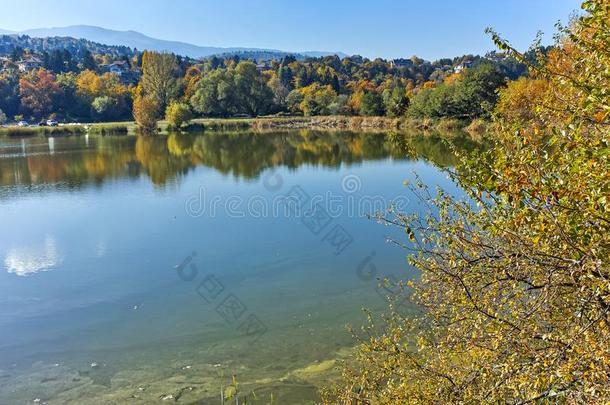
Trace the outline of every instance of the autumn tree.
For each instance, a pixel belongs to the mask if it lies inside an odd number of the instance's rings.
[[[406,318],[393,310],[382,327],[366,329],[356,366],[345,369],[345,385],[327,393],[326,402],[361,403],[607,403],[610,399],[610,208],[610,169],[608,131],[610,127],[610,3],[604,0],[590,0],[583,2],[584,15],[575,20],[557,45],[557,55],[541,67],[533,67],[538,77],[548,80],[548,91],[543,103],[530,99],[522,106],[536,119],[522,123],[517,132],[512,118],[498,118],[494,144],[488,152],[461,156],[459,164],[451,174],[469,196],[464,200],[441,191],[436,195],[420,182],[412,187],[427,215],[392,215],[379,218],[403,228],[410,241],[395,241],[414,251],[409,260],[421,273],[420,279],[410,282],[412,302],[420,306],[420,313]],[[523,55],[493,34],[500,48],[523,61]]]
[[[142,65],[141,90],[145,96],[154,99],[160,108],[160,112],[164,111],[171,100],[177,96],[178,90],[176,76],[177,65],[175,56],[171,54],[145,51],[142,57]]]
[[[301,94],[299,106],[300,110],[307,116],[324,115],[329,115],[331,112],[331,108],[337,99],[337,95],[330,85],[322,86],[316,83],[300,89],[297,91]]]
[[[104,85],[101,76],[97,74],[91,70],[84,70],[77,76],[76,81],[76,86],[78,95],[87,102],[92,102],[94,98],[105,94]]]
[[[110,73],[98,74],[90,70],[85,70],[78,75],[76,79],[76,93],[82,103],[88,106],[90,110],[92,119],[118,119],[127,117],[131,109],[131,92],[129,88],[121,83],[118,76]]]
[[[157,130],[157,122],[160,115],[160,105],[157,99],[144,94],[140,86],[139,86],[134,90],[133,101],[133,116],[140,131],[144,134],[154,134]]]
[[[196,86],[199,81],[202,77],[202,72],[200,68],[195,66],[191,66],[191,67],[187,69],[184,78],[184,93],[183,98],[187,103],[194,94],[196,90]]]
[[[27,111],[37,117],[45,117],[54,111],[57,99],[60,93],[60,88],[56,81],[54,75],[46,70],[41,68],[21,77],[19,81],[19,89],[22,107]]]
[[[377,92],[376,84],[369,80],[359,80],[356,82],[350,83],[349,85],[351,92],[348,103],[351,110],[353,114],[359,114],[361,107],[361,102],[363,97],[366,92]]]
[[[192,113],[190,108],[188,104],[176,101],[172,101],[165,111],[165,120],[170,124],[172,128],[179,130],[182,126],[192,119]]]
[[[515,126],[520,126],[535,123],[541,127],[544,123],[539,119],[540,115],[536,110],[537,106],[542,106],[549,89],[549,81],[543,78],[522,77],[514,81],[509,82],[506,89],[500,93],[499,99],[495,110],[497,115],[506,122],[513,122]]]

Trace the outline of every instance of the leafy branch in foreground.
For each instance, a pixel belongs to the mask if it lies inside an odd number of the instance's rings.
[[[397,215],[386,220],[404,228],[412,240],[410,262],[421,271],[421,279],[410,283],[413,289],[412,301],[422,307],[422,315],[406,319],[392,311],[382,330],[371,326],[361,344],[356,366],[345,369],[343,385],[323,392],[326,403],[546,403],[550,402],[595,403],[610,401],[610,176],[608,121],[610,104],[610,3],[603,0],[584,1],[585,14],[574,21],[561,37],[557,48],[542,67],[536,68],[536,80],[546,80],[542,97],[528,99],[528,105],[509,104],[527,110],[526,118],[516,126],[510,115],[498,114],[494,148],[476,156],[463,156],[451,176],[464,188],[469,200],[460,200],[439,190],[434,196],[421,182],[412,188],[428,212],[422,216]],[[504,50],[515,51],[496,37]]]

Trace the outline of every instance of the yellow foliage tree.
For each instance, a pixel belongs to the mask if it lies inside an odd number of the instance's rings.
[[[172,101],[166,109],[165,114],[165,118],[171,126],[173,128],[179,130],[183,125],[188,123],[192,118],[192,113],[190,108],[188,104],[176,101]]]
[[[422,88],[425,89],[431,89],[435,87],[436,87],[436,82],[432,81],[427,81],[423,83]]]
[[[383,328],[370,326],[359,350],[356,367],[346,367],[344,385],[324,393],[326,403],[391,404],[423,403],[600,404],[610,402],[610,168],[608,131],[610,106],[610,3],[606,0],[588,0],[583,3],[584,14],[567,29],[555,52],[544,66],[535,67],[539,79],[547,80],[545,97],[526,99],[515,116],[524,120],[516,132],[512,114],[499,116],[491,150],[462,156],[452,176],[466,191],[468,200],[457,199],[442,191],[436,196],[421,182],[412,187],[422,206],[428,209],[427,215],[402,215],[379,218],[403,228],[410,243],[396,242],[414,251],[409,260],[421,273],[421,279],[410,282],[413,302],[421,307],[417,314],[407,318],[394,311],[387,318]],[[493,33],[497,46],[521,60],[526,58]],[[522,82],[513,86],[528,88],[532,83]]]
[[[533,124],[539,127],[543,127],[544,122],[541,118],[540,111],[537,111],[538,108],[545,105],[545,99],[547,98],[549,89],[549,81],[543,78],[539,79],[526,77],[522,77],[515,81],[509,82],[507,87],[501,91],[496,108],[496,113],[500,118],[506,122],[512,122],[515,126],[520,126],[528,124]]]
[[[160,106],[157,100],[153,97],[142,94],[140,87],[138,86],[134,92],[133,107],[133,116],[141,132],[145,134],[151,134],[157,132],[157,121],[160,114]]]
[[[176,74],[177,64],[175,56],[171,54],[145,51],[142,57],[142,77],[140,83],[142,94],[155,100],[160,109],[159,113],[163,112],[172,99],[176,97],[178,93]]]
[[[447,85],[451,85],[457,81],[462,77],[462,74],[460,72],[456,72],[451,74],[446,77],[445,78],[443,82]]]

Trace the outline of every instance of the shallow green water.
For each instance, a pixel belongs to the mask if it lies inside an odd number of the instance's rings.
[[[259,134],[211,134],[151,137],[0,138],[0,404],[41,403],[219,403],[222,389],[231,394],[234,375],[240,403],[314,403],[318,385],[326,383],[336,374],[333,361],[347,355],[354,342],[344,325],[363,323],[362,308],[383,309],[393,288],[381,288],[378,278],[402,279],[415,276],[405,263],[405,252],[386,242],[387,237],[404,237],[397,230],[380,225],[366,216],[395,203],[403,212],[418,210],[402,183],[418,174],[427,183],[455,190],[438,167],[453,165],[452,154],[440,138],[391,134],[295,132]],[[471,147],[471,142],[459,138],[452,140],[461,147]]]

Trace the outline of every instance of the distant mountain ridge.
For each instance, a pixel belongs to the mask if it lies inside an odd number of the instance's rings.
[[[118,46],[125,46],[142,50],[165,51],[194,58],[202,58],[214,55],[249,52],[267,53],[274,57],[280,57],[291,54],[315,57],[334,55],[341,57],[348,56],[341,52],[308,51],[302,52],[294,52],[269,49],[238,47],[220,47],[200,46],[184,42],[164,40],[151,37],[135,31],[121,31],[86,25],[72,25],[74,26],[30,29],[18,32],[14,32],[0,29],[0,34],[11,35],[16,34],[39,38],[50,37],[68,37],[84,39],[102,44]]]

